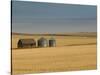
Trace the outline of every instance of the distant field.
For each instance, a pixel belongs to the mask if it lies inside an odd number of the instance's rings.
[[[33,39],[38,40],[40,37],[44,37],[48,39],[52,37],[51,35],[30,35],[32,36],[28,35],[12,35],[12,67],[13,73],[14,75],[17,74],[30,73],[47,72],[65,71],[79,70],[96,69],[96,34],[94,33],[90,35],[91,34],[87,33],[80,36],[79,34],[73,34],[73,36],[67,36],[54,35],[53,37],[56,39],[57,45],[56,47],[48,48],[50,47],[44,48],[38,48],[22,49],[17,49],[17,43],[19,39],[24,38],[35,38]]]
[[[79,44],[77,45],[82,44],[96,44],[96,33],[80,33],[74,34],[76,33],[73,33],[69,34],[64,34],[60,35],[62,34],[56,35],[58,34],[51,36],[53,35],[27,35],[29,34],[25,35],[21,35],[23,34],[19,35],[18,34],[12,35],[12,48],[17,48],[17,46],[18,40],[22,38],[22,39],[25,38],[31,38],[36,40],[36,42],[39,38],[44,37],[47,39],[51,39],[49,38],[54,37],[56,39],[57,45],[58,46],[64,46],[71,45],[75,45]]]

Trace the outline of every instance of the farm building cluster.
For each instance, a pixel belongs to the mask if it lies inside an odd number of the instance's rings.
[[[52,38],[48,40],[45,38],[41,37],[41,38],[37,40],[37,42],[33,39],[19,39],[18,43],[17,47],[18,45],[18,48],[29,48],[42,47],[55,47],[56,45],[56,40],[53,38]]]

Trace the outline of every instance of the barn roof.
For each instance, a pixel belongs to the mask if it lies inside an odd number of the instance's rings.
[[[24,44],[35,43],[35,40],[33,39],[19,39],[20,42]]]

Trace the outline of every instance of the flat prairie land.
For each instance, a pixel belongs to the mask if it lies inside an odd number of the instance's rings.
[[[20,74],[36,73],[53,72],[64,71],[68,71],[85,70],[89,70],[96,69],[96,64],[97,66],[96,59],[97,54],[96,51],[96,36],[85,36],[85,33],[84,36],[75,36],[77,35],[71,36],[53,36],[56,40],[57,44],[56,47],[39,48],[34,48],[18,49],[17,47],[17,43],[19,39],[24,38],[34,38],[36,40],[40,38],[40,37],[44,37],[48,39],[52,37],[51,35],[46,36],[42,35],[44,36],[31,35],[33,36],[25,35],[12,35],[12,71],[13,75]]]

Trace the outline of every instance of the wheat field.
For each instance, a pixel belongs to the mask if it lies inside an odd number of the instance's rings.
[[[12,73],[13,75],[20,74],[37,73],[51,72],[66,71],[84,70],[86,70],[96,69],[96,37],[86,37],[80,36],[82,37],[78,36],[53,36],[55,38],[57,43],[56,47],[39,48],[20,49],[17,48],[17,43],[19,39],[24,38],[34,38],[36,40],[40,38],[40,37],[44,37],[48,39],[52,36],[38,36],[32,35],[34,36],[18,35],[12,35]]]

